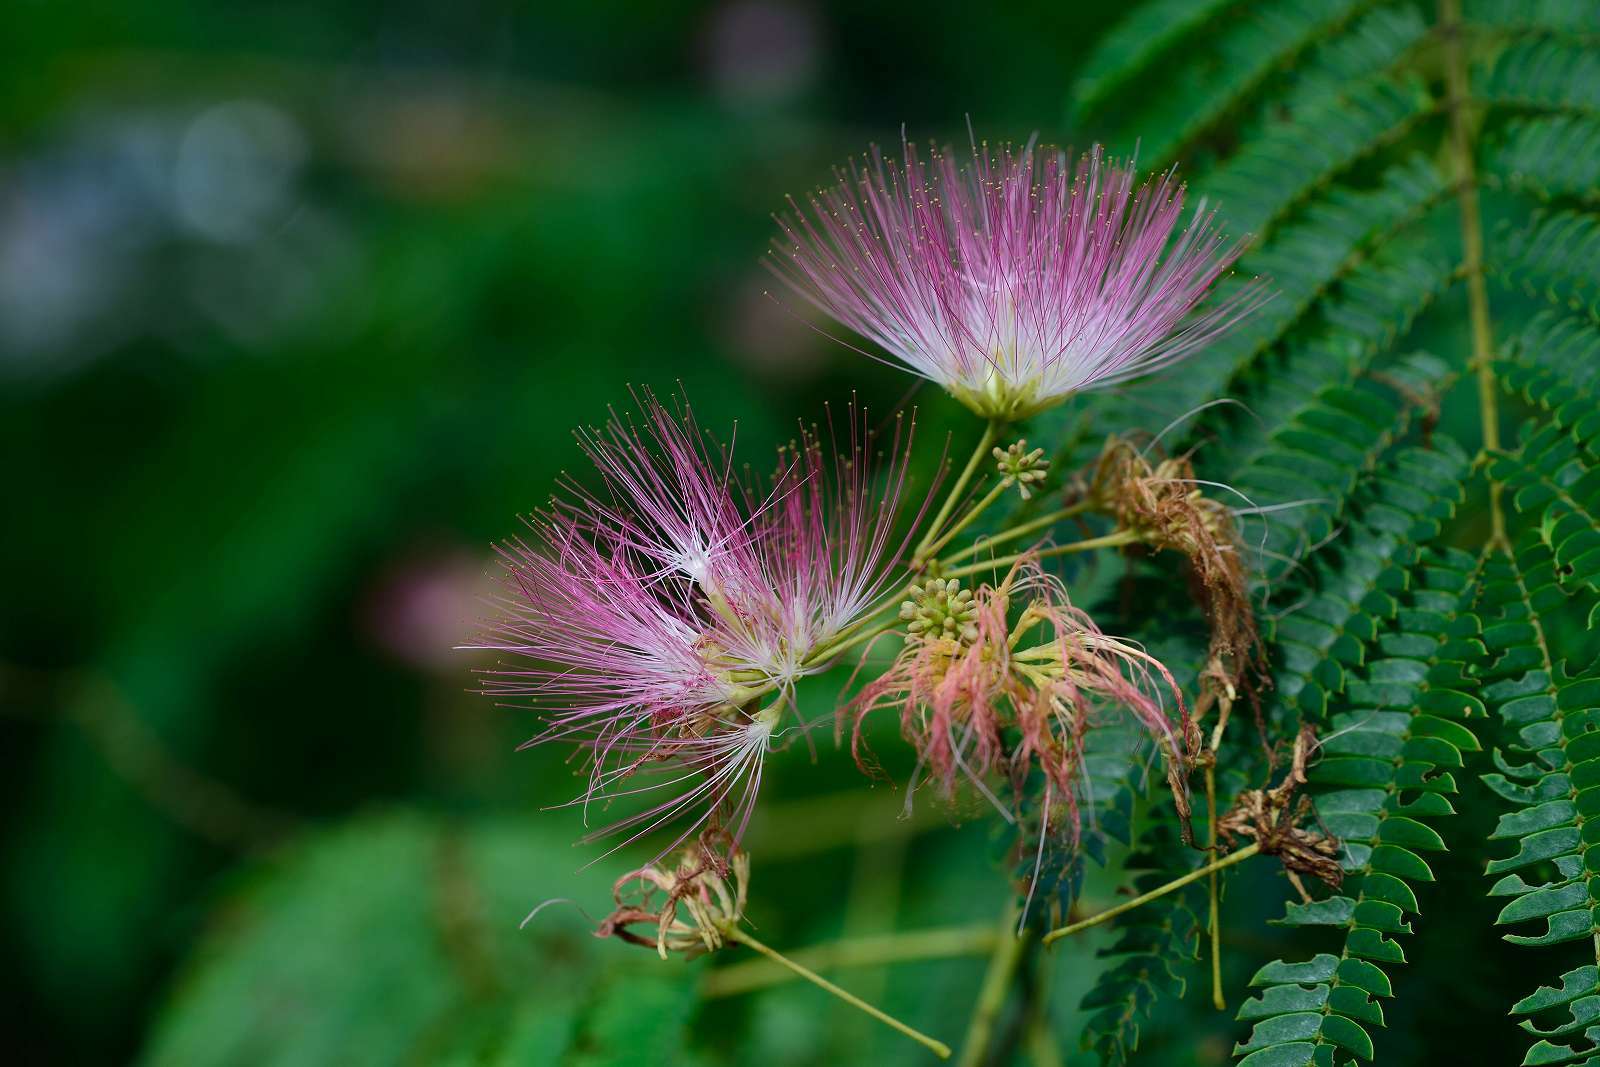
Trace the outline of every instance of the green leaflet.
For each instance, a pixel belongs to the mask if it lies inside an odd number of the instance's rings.
[[[1580,391],[1593,388],[1600,380],[1600,327],[1586,317],[1565,315],[1552,311],[1543,311],[1532,318],[1510,343],[1517,362],[1555,372],[1571,385],[1569,391]],[[1549,403],[1530,396],[1536,402],[1549,408]]]
[[[1558,32],[1576,35],[1600,35],[1600,8],[1577,0],[1465,0],[1463,6],[1465,20],[1497,29],[1521,32]]]
[[[1556,583],[1556,561],[1539,541],[1529,536],[1512,552],[1497,552],[1488,565],[1480,609],[1492,662],[1484,673],[1484,698],[1500,717],[1506,754],[1494,752],[1499,773],[1484,775],[1485,784],[1515,807],[1501,819],[1493,838],[1515,840],[1515,852],[1490,861],[1486,872],[1497,877],[1489,895],[1508,898],[1496,921],[1511,928],[1504,938],[1514,944],[1541,947],[1575,941],[1591,942],[1600,961],[1595,919],[1600,903],[1600,861],[1586,855],[1593,836],[1586,821],[1600,811],[1600,671],[1574,668],[1554,657],[1540,620],[1552,599],[1563,599]],[[1596,1053],[1593,1026],[1600,1018],[1600,970],[1588,965],[1564,973],[1559,990],[1544,986],[1512,1007],[1525,1029],[1538,1037],[1523,1064],[1567,1063]],[[1562,1008],[1566,1008],[1564,1023],[1544,1024]]]
[[[1407,6],[1378,8],[1365,15],[1337,36],[1319,45],[1287,74],[1282,104],[1293,115],[1301,109],[1345,93],[1347,89],[1389,71],[1427,37],[1428,26],[1418,9]]]
[[[1234,1049],[1242,1065],[1331,1064],[1353,1057],[1373,1059],[1372,1028],[1384,1025],[1380,1000],[1394,994],[1386,968],[1406,961],[1398,937],[1412,932],[1406,916],[1419,910],[1412,882],[1433,880],[1423,853],[1445,848],[1431,821],[1454,812],[1448,797],[1457,789],[1452,773],[1479,744],[1464,721],[1482,713],[1470,664],[1481,656],[1479,624],[1471,609],[1480,562],[1457,550],[1429,549],[1406,572],[1412,582],[1392,620],[1366,642],[1371,657],[1360,677],[1352,678],[1323,738],[1322,754],[1308,775],[1323,825],[1344,842],[1346,882],[1336,894],[1308,904],[1290,903],[1282,923],[1343,930],[1343,949],[1300,964],[1275,962],[1260,969],[1251,983],[1263,991],[1241,1007],[1237,1018],[1254,1023],[1250,1037]]]
[[[1474,72],[1472,87],[1474,95],[1494,104],[1536,110],[1567,110],[1594,113],[1600,112],[1600,55],[1575,42],[1559,38],[1537,38],[1517,41],[1508,47],[1487,67]]]
[[[1072,90],[1072,106],[1079,115],[1090,113],[1117,88],[1144,72],[1153,62],[1197,30],[1242,4],[1240,0],[1154,0],[1137,7],[1101,39],[1085,61]]]
[[[1190,49],[1161,71],[1166,91],[1141,97],[1147,102],[1128,115],[1118,115],[1117,129],[1137,132],[1141,162],[1150,167],[1163,167],[1180,156],[1185,147],[1254,93],[1275,71],[1286,68],[1316,41],[1325,38],[1374,4],[1369,0],[1286,0],[1270,5],[1250,5],[1233,18],[1212,26],[1201,47]]]
[[[1340,95],[1317,99],[1297,109],[1288,121],[1270,124],[1206,179],[1203,186],[1209,200],[1216,202],[1226,218],[1230,233],[1262,236],[1295,202],[1311,194],[1356,160],[1395,139],[1431,110],[1433,102],[1422,82],[1413,76],[1384,77],[1342,87]]]
[[[1354,504],[1359,517],[1337,542],[1316,557],[1317,581],[1297,610],[1274,623],[1271,636],[1277,651],[1275,681],[1277,700],[1301,715],[1320,719],[1346,690],[1347,674],[1362,667],[1379,634],[1399,613],[1413,629],[1443,621],[1416,614],[1416,608],[1402,608],[1402,601],[1419,558],[1418,545],[1434,537],[1459,500],[1468,460],[1459,449],[1446,446],[1435,452],[1409,448],[1398,453],[1370,479]]]
[[[1600,119],[1586,115],[1556,115],[1516,121],[1509,125],[1497,150],[1490,156],[1488,170],[1515,188],[1528,190],[1543,198],[1572,197],[1588,200],[1600,199]]]
[[[1407,429],[1413,405],[1390,389],[1365,380],[1350,387],[1329,386],[1320,391],[1274,434],[1235,478],[1234,487],[1251,508],[1279,508],[1261,515],[1266,535],[1250,534],[1251,542],[1268,552],[1259,569],[1272,578],[1333,531],[1359,481]],[[1465,457],[1454,443],[1442,438],[1439,451],[1416,450],[1408,454],[1406,480],[1421,487],[1421,500],[1444,479],[1460,478]],[[1367,519],[1403,532],[1425,515],[1374,504]],[[1396,485],[1390,495],[1416,504],[1421,502]],[[1429,367],[1441,374],[1442,364]]]
[[[1562,586],[1572,588],[1582,587],[1600,595],[1600,471],[1558,420],[1539,425],[1532,419],[1523,429],[1521,447],[1514,453],[1497,456],[1490,468],[1491,476],[1503,481],[1517,509],[1536,518],[1538,537],[1554,555]]]
[[[1494,271],[1503,282],[1559,306],[1586,313],[1600,319],[1600,215],[1572,210],[1537,212],[1525,227],[1505,227],[1496,233]]]

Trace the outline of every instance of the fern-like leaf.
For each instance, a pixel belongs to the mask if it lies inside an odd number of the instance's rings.
[[[1105,36],[1086,59],[1072,91],[1073,107],[1080,116],[1090,113],[1117,89],[1142,73],[1152,64],[1194,32],[1212,23],[1230,9],[1241,6],[1241,0],[1155,0],[1137,7]]]
[[[1205,38],[1203,47],[1190,48],[1161,92],[1145,96],[1147,103],[1120,126],[1139,131],[1141,160],[1152,166],[1163,166],[1174,160],[1184,148],[1245,100],[1270,76],[1370,6],[1372,0],[1284,0],[1271,5],[1249,5],[1238,18],[1217,24]]]
[[[1420,556],[1419,544],[1435,539],[1459,500],[1469,461],[1459,447],[1442,442],[1436,450],[1408,449],[1400,451],[1365,486],[1355,505],[1359,515],[1330,547],[1318,554],[1315,587],[1293,611],[1274,623],[1271,633],[1278,656],[1274,680],[1278,702],[1302,716],[1321,720],[1345,693],[1348,673],[1365,665],[1369,648],[1400,610],[1400,597]]]
[[[1491,476],[1504,482],[1518,510],[1536,517],[1538,537],[1554,555],[1564,587],[1583,587],[1600,595],[1600,468],[1588,465],[1576,441],[1555,422],[1538,423],[1532,419],[1524,428],[1521,447],[1514,453],[1498,456],[1489,468]],[[1600,618],[1600,601],[1595,610]]]
[[[1319,46],[1291,72],[1281,105],[1293,114],[1303,108],[1345,93],[1348,88],[1388,72],[1427,37],[1428,29],[1426,22],[1414,7],[1379,7],[1363,17],[1343,33]]]
[[[1486,784],[1515,808],[1501,819],[1491,838],[1515,840],[1515,853],[1489,862],[1486,873],[1501,876],[1489,891],[1492,896],[1509,897],[1496,922],[1529,932],[1504,934],[1513,945],[1544,946],[1574,941],[1593,942],[1600,963],[1595,917],[1600,903],[1586,822],[1600,814],[1600,728],[1600,672],[1571,672],[1554,655],[1540,618],[1565,597],[1557,585],[1555,561],[1539,540],[1529,537],[1512,552],[1496,552],[1487,571],[1482,606],[1485,642],[1495,661],[1486,669],[1484,697],[1501,718],[1511,759],[1495,750],[1498,773],[1483,776]],[[1523,1062],[1527,1064],[1569,1063],[1600,1055],[1595,1028],[1600,971],[1588,964],[1563,974],[1560,989],[1542,987],[1512,1007],[1526,1029],[1539,1038]],[[1535,1021],[1567,1007],[1567,1021],[1542,1029]],[[1590,1046],[1581,1050],[1550,1039],[1570,1040],[1582,1030]]]
[[[1456,279],[1454,262],[1430,241],[1420,238],[1396,243],[1357,267],[1340,283],[1338,297],[1318,305],[1316,319],[1281,346],[1282,354],[1270,353],[1244,371],[1228,390],[1246,404],[1248,414],[1218,408],[1199,430],[1215,431],[1218,441],[1202,454],[1206,468],[1223,477],[1251,463],[1275,431],[1293,421],[1320,389],[1329,385],[1349,386],[1373,370],[1373,364]],[[1419,394],[1429,393],[1446,383],[1445,366],[1430,355],[1412,354],[1391,360],[1381,373],[1398,385]]]
[[[1473,86],[1474,95],[1492,104],[1532,110],[1567,110],[1600,114],[1600,55],[1574,42],[1557,38],[1541,38],[1515,42],[1499,55],[1492,65],[1478,73]]]
[[[1520,33],[1555,33],[1600,37],[1600,7],[1580,0],[1466,0],[1463,13],[1467,21],[1479,26]]]
[[[1503,228],[1497,235],[1497,273],[1507,284],[1517,286],[1532,296],[1600,318],[1600,215],[1579,211],[1538,212],[1527,226]]]
[[[1204,182],[1207,194],[1218,199],[1234,231],[1261,234],[1290,207],[1357,159],[1400,137],[1409,127],[1432,110],[1433,100],[1420,79],[1383,77],[1347,87],[1340,95],[1318,100],[1294,113],[1290,120],[1270,125]]]
[[[1381,456],[1406,432],[1415,405],[1409,398],[1366,380],[1350,387],[1326,387],[1277,433],[1236,478],[1234,487],[1256,507],[1277,509],[1263,514],[1269,533],[1266,544],[1281,559],[1264,567],[1269,576],[1280,572],[1285,561],[1299,558],[1309,546],[1321,541],[1332,532],[1359,480],[1376,466]],[[1417,452],[1410,457],[1413,465],[1446,471],[1458,477],[1463,454],[1446,438],[1437,453]]]
[[[1519,120],[1509,126],[1501,143],[1490,159],[1489,170],[1514,188],[1526,190],[1546,199],[1568,197],[1592,201],[1600,198],[1600,118],[1578,115],[1561,115]]]
[[[1435,549],[1409,575],[1415,582],[1392,622],[1371,644],[1377,656],[1366,667],[1364,679],[1350,683],[1347,708],[1332,718],[1319,761],[1308,775],[1323,825],[1343,841],[1346,881],[1336,896],[1287,906],[1284,925],[1333,927],[1344,932],[1339,954],[1323,953],[1304,963],[1275,962],[1261,969],[1251,982],[1263,992],[1242,1006],[1238,1018],[1254,1023],[1250,1039],[1234,1049],[1244,1067],[1332,1064],[1351,1054],[1370,1060],[1375,1053],[1369,1028],[1384,1024],[1378,999],[1393,995],[1387,968],[1406,961],[1396,936],[1412,932],[1405,915],[1419,912],[1413,882],[1434,880],[1422,853],[1445,848],[1432,821],[1454,813],[1448,797],[1458,790],[1452,772],[1464,765],[1462,753],[1480,747],[1463,720],[1483,711],[1474,695],[1469,664],[1480,657],[1479,625],[1471,610],[1479,562],[1459,551]]]

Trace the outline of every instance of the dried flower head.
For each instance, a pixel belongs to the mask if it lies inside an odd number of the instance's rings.
[[[620,417],[580,438],[604,485],[595,493],[568,483],[565,497],[528,519],[533,537],[500,546],[504,572],[497,617],[481,644],[513,658],[484,673],[484,691],[494,696],[526,699],[546,716],[546,727],[529,744],[562,739],[578,742],[589,763],[589,785],[577,804],[625,796],[644,807],[602,831],[630,830],[629,841],[681,816],[692,820],[678,840],[714,818],[739,837],[759,787],[761,766],[800,676],[827,668],[841,635],[885,594],[889,570],[906,545],[895,533],[905,488],[904,447],[908,435],[897,428],[885,458],[873,455],[878,443],[853,409],[843,441],[808,430],[783,453],[776,477],[760,484],[736,475],[731,452],[702,434],[686,406],[671,411],[646,392],[641,399],[644,429]]]
[[[1289,769],[1277,787],[1244,791],[1230,811],[1217,821],[1217,834],[1230,849],[1238,836],[1253,840],[1264,854],[1278,856],[1288,878],[1305,900],[1312,899],[1298,876],[1307,873],[1336,890],[1342,883],[1344,871],[1339,860],[1343,850],[1338,840],[1320,828],[1309,828],[1305,824],[1316,819],[1312,799],[1296,792],[1306,784],[1307,764],[1319,746],[1313,728],[1303,725],[1294,742]]]
[[[1126,439],[1112,437],[1101,453],[1088,491],[1099,506],[1116,517],[1121,527],[1137,534],[1152,549],[1175,551],[1187,558],[1193,591],[1207,618],[1211,635],[1207,663],[1202,673],[1203,688],[1195,713],[1202,716],[1218,700],[1229,706],[1243,693],[1254,703],[1259,689],[1268,683],[1266,653],[1256,624],[1243,548],[1231,508],[1205,493],[1188,457],[1161,457],[1152,463],[1149,448],[1139,449]]]
[[[717,950],[726,942],[728,931],[741,920],[745,907],[750,868],[747,854],[737,851],[725,835],[707,834],[683,850],[673,867],[649,865],[624,874],[613,885],[614,909],[594,932],[598,938],[616,937],[634,944],[655,948],[662,960],[675,951],[689,958]],[[629,928],[637,924],[653,928],[654,938],[642,936]]]
[[[1242,249],[1219,233],[1203,202],[1184,224],[1184,189],[1170,172],[1138,185],[1133,166],[1107,160],[1097,146],[1073,166],[1064,153],[1030,143],[1020,149],[974,144],[969,162],[934,148],[927,164],[907,141],[902,164],[888,162],[877,148],[802,205],[791,199],[769,262],[776,273],[821,310],[877,344],[915,373],[938,383],[981,416],[1007,419],[1025,417],[1086,389],[1113,385],[1172,364],[1208,343],[1263,301],[1261,286],[1243,285],[1203,314],[1191,315]]]
[[[1026,439],[1020,439],[1003,450],[997,446],[992,451],[1001,479],[1001,488],[1008,488],[1015,484],[1023,501],[1030,499],[1034,487],[1042,483],[1048,475],[1049,462],[1044,456],[1044,448],[1038,448],[1028,451]]]

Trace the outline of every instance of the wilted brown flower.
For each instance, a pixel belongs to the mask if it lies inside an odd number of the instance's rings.
[[[613,884],[615,908],[595,930],[596,937],[616,937],[634,944],[655,948],[663,960],[672,952],[679,952],[690,958],[716,950],[726,942],[729,930],[739,921],[745,908],[750,859],[745,853],[734,851],[729,859],[731,841],[725,833],[707,833],[683,850],[674,869],[651,865],[626,873]],[[655,927],[653,940],[628,929],[637,923]]]
[[[1306,783],[1306,765],[1319,744],[1310,726],[1302,726],[1293,746],[1290,769],[1277,787],[1245,791],[1230,811],[1217,821],[1217,833],[1231,850],[1235,837],[1246,837],[1258,844],[1262,853],[1279,857],[1289,878],[1304,898],[1311,899],[1298,876],[1303,873],[1311,875],[1336,889],[1342,884],[1343,870],[1339,862],[1340,844],[1332,835],[1302,825],[1315,816],[1311,798],[1295,792]]]
[[[1222,702],[1223,714],[1241,694],[1256,704],[1259,689],[1269,684],[1264,646],[1257,627],[1239,533],[1230,508],[1203,493],[1188,456],[1164,457],[1152,463],[1148,452],[1121,438],[1111,437],[1101,452],[1088,491],[1098,506],[1116,517],[1121,527],[1138,535],[1152,549],[1177,551],[1188,560],[1193,594],[1205,613],[1211,634],[1207,663],[1202,672],[1202,690],[1196,704],[1196,718],[1203,717],[1213,705]]]

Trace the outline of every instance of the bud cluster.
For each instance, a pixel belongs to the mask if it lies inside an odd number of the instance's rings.
[[[978,638],[972,590],[961,589],[959,579],[930,578],[909,588],[907,599],[900,606],[899,617],[907,622],[907,632],[922,640],[943,639],[959,643],[970,643]]]
[[[1044,448],[1038,448],[1028,451],[1026,439],[1020,439],[1003,450],[996,446],[993,451],[1001,478],[1001,488],[1017,485],[1022,500],[1030,499],[1034,488],[1047,478],[1049,462],[1044,456]]]

